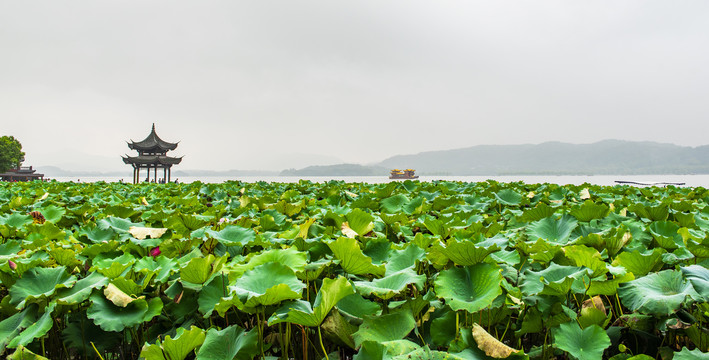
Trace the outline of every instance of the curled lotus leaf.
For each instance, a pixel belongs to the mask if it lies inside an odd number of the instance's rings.
[[[125,307],[115,305],[98,293],[95,293],[89,298],[92,303],[87,310],[87,317],[90,319],[104,331],[121,331],[127,327],[129,328],[150,320],[154,317],[160,314],[163,304],[160,298],[153,298],[148,301],[144,299],[137,299],[133,301]]]
[[[387,300],[395,296],[405,290],[409,284],[414,286],[421,291],[426,278],[424,275],[417,275],[415,271],[411,268],[407,268],[395,273],[386,275],[385,277],[368,281],[357,281],[354,283],[359,293],[363,295],[373,295],[383,300]]]
[[[504,344],[491,335],[482,327],[476,323],[473,325],[472,334],[479,348],[484,351],[486,355],[495,358],[505,359],[514,353],[517,353],[518,351]]]
[[[336,279],[325,278],[319,291],[311,308],[310,303],[300,300],[295,302],[287,303],[274,313],[268,322],[271,325],[282,322],[286,322],[314,327],[320,325],[333,307],[344,297],[354,294],[355,292],[352,286],[346,278],[340,276]]]
[[[570,237],[573,231],[577,226],[577,221],[574,217],[565,214],[557,220],[554,215],[534,222],[527,226],[527,235],[532,240],[542,239],[552,243],[564,245],[568,243]]]
[[[182,327],[177,329],[174,339],[168,335],[162,341],[158,340],[155,344],[145,344],[140,354],[140,358],[160,360],[183,360],[192,353],[194,349],[201,345],[205,341],[205,331],[193,325],[189,330]]]

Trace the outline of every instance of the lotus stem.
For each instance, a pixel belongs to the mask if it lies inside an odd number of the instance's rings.
[[[94,350],[101,360],[105,360],[95,346],[93,342],[90,342]]]
[[[328,360],[329,360],[329,358],[326,350],[323,343],[322,338],[320,326],[318,326],[318,335],[320,344],[325,356],[325,359]]]

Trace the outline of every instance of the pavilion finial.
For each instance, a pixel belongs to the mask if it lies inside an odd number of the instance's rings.
[[[152,126],[152,131],[155,132],[155,123],[153,123]]]

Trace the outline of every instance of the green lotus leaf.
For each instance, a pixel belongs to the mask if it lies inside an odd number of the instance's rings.
[[[669,215],[669,210],[667,205],[662,204],[655,206],[648,204],[639,203],[635,203],[628,206],[628,209],[636,214],[641,218],[645,218],[654,221],[663,221],[667,219]]]
[[[210,278],[220,271],[227,259],[227,256],[218,257],[210,254],[205,257],[200,257],[192,258],[185,266],[180,269],[180,282],[186,287],[195,290],[200,290],[205,283],[210,280]]]
[[[380,205],[381,211],[384,213],[388,213],[393,214],[402,212],[404,206],[410,202],[409,198],[402,194],[398,194],[381,200]]]
[[[447,346],[456,338],[456,312],[448,310],[441,316],[436,318],[431,321],[430,330],[432,344],[438,346]]]
[[[404,359],[412,359],[414,358],[408,357],[412,352],[420,348],[417,344],[407,340],[398,340],[382,342],[368,340],[363,342],[357,354],[352,358],[355,360],[367,360],[371,359],[384,360],[384,359],[389,360],[397,359],[401,356],[404,356]],[[421,359],[431,359],[427,356],[422,356]]]
[[[360,294],[356,293],[345,297],[338,302],[336,306],[343,314],[351,318],[361,320],[367,316],[373,316],[379,314],[382,309],[377,303],[364,298]]]
[[[343,298],[355,293],[354,289],[347,279],[339,275],[336,279],[325,278],[319,291],[316,297],[312,309],[309,302],[300,300],[285,304],[279,309],[277,309],[268,321],[269,326],[281,322],[287,322],[312,327],[319,326],[333,307]]]
[[[145,223],[133,223],[130,219],[126,219],[117,217],[109,216],[96,222],[99,228],[104,229],[111,229],[118,233],[129,235],[130,227],[145,227]]]
[[[89,298],[92,304],[86,311],[87,317],[100,327],[105,331],[121,331],[127,327],[132,327],[142,323],[148,321],[159,314],[163,306],[162,301],[158,298],[153,298],[149,302],[144,299],[137,299],[131,302],[125,307],[116,306],[100,294],[96,293]]]
[[[584,246],[585,245],[575,245],[562,248],[562,251],[565,257],[569,259],[575,266],[589,268],[592,272],[591,277],[594,278],[606,274],[608,270],[607,266],[600,253],[596,249]]]
[[[565,245],[569,240],[570,235],[577,225],[577,221],[575,218],[565,214],[561,218],[557,219],[553,216],[531,223],[527,228],[527,235],[532,240],[542,239],[551,243]]]
[[[363,295],[374,295],[380,299],[387,300],[397,295],[406,289],[409,284],[415,285],[417,289],[422,290],[426,277],[423,275],[417,275],[415,271],[411,268],[407,268],[395,273],[386,275],[385,277],[368,281],[355,281],[354,283],[359,293]]]
[[[239,276],[245,272],[261,265],[271,262],[276,262],[289,267],[295,271],[303,271],[308,263],[307,259],[308,255],[307,252],[301,252],[294,248],[288,248],[286,249],[273,249],[262,252],[252,257],[246,264],[234,266],[232,276]]]
[[[352,335],[358,330],[358,326],[356,326],[347,321],[345,317],[341,315],[339,311],[334,311],[323,321],[321,327],[323,336],[332,340],[336,343],[349,347],[351,349],[356,349]]]
[[[103,229],[97,226],[95,227],[91,227],[82,229],[79,234],[84,235],[92,242],[97,243],[107,242],[116,239],[117,235],[115,231],[110,228]]]
[[[450,229],[448,224],[440,219],[436,219],[428,217],[424,220],[424,225],[433,235],[442,239],[447,238],[450,234]]]
[[[646,253],[642,253],[638,251],[628,252],[622,252],[616,256],[612,263],[613,266],[622,266],[629,272],[634,274],[636,278],[637,278],[647,275],[649,272],[658,270],[662,265],[662,261],[661,261],[664,250],[660,249],[653,249],[652,252]]]
[[[627,274],[613,276],[613,279],[605,280],[597,280],[605,277],[601,277],[597,279],[592,279],[589,287],[586,294],[590,296],[601,295],[611,296],[616,294],[620,284],[635,280],[635,276],[631,273],[625,273]]]
[[[227,246],[242,246],[247,245],[255,240],[256,235],[253,229],[247,228],[235,225],[229,225],[217,232],[210,230],[207,231],[208,234],[221,243]]]
[[[34,240],[33,238],[41,239],[46,240],[62,240],[66,237],[66,232],[54,224],[49,222],[46,222],[42,224],[33,224],[28,226],[27,231],[31,233],[27,240]]]
[[[67,273],[65,267],[48,268],[39,267],[28,270],[10,289],[10,303],[14,305],[19,309],[23,308],[27,302],[32,302],[36,299],[47,298],[53,295],[57,289],[71,287],[76,281],[76,277]]]
[[[201,228],[208,224],[211,219],[207,217],[199,215],[190,215],[177,213],[169,217],[164,223],[166,227],[174,231],[179,234],[186,235],[193,231]]]
[[[422,249],[414,244],[410,244],[405,249],[393,251],[385,265],[386,270],[385,275],[394,273],[409,268],[414,268],[417,262],[424,258],[425,250]]]
[[[246,332],[243,328],[233,325],[222,330],[218,330],[213,328],[208,331],[202,345],[197,353],[196,360],[215,360],[236,359],[241,360],[248,359],[252,359],[259,353],[258,340],[258,333],[254,330]]]
[[[372,259],[364,254],[361,249],[357,240],[352,238],[340,237],[338,239],[327,244],[338,260],[340,260],[340,266],[348,273],[358,275],[372,274],[378,276],[383,276],[386,270],[384,265],[380,265],[376,266],[372,264]]]
[[[582,282],[586,278],[585,283],[589,283],[588,275],[588,270],[580,267],[568,266],[564,266],[553,263],[547,268],[540,271],[526,270],[522,276],[523,281],[521,285],[521,289],[524,294],[529,295],[539,294],[557,296],[565,296],[571,289],[575,282]],[[584,292],[585,290],[582,285],[582,289],[577,292]]]
[[[526,210],[517,218],[521,222],[534,222],[552,216],[555,212],[556,209],[544,203],[538,203],[534,208]]]
[[[48,358],[34,353],[28,349],[21,345],[17,347],[15,352],[7,357],[7,360],[48,360]]]
[[[362,236],[368,233],[374,229],[374,225],[373,221],[374,219],[372,215],[358,208],[355,208],[345,216],[347,220],[349,227],[359,235]]]
[[[144,257],[136,261],[133,267],[134,272],[146,273],[151,272],[155,274],[153,281],[158,284],[164,284],[173,272],[177,271],[178,265],[171,259],[161,255],[156,257]]]
[[[673,360],[709,360],[709,353],[703,352],[698,349],[690,350],[684,346],[681,351],[674,353]]]
[[[6,225],[11,228],[18,229],[23,229],[27,225],[33,223],[33,219],[31,216],[17,213],[15,213],[5,216],[0,216],[0,225]]]
[[[96,257],[93,262],[92,270],[96,269],[105,276],[112,279],[120,276],[126,273],[136,261],[136,258],[132,255],[128,253],[125,253],[117,258],[103,257],[103,254]]]
[[[37,310],[38,306],[36,304],[32,304],[22,311],[15,314],[5,319],[0,322],[0,354],[2,354],[7,346],[21,331],[35,323],[37,316]]]
[[[573,216],[578,220],[584,222],[588,222],[594,219],[600,219],[606,217],[610,211],[609,206],[604,204],[597,204],[590,200],[587,200],[581,205],[573,207],[569,213]]]
[[[94,289],[98,289],[107,285],[109,279],[97,272],[94,272],[85,278],[77,281],[71,288],[63,288],[58,290],[56,300],[58,304],[65,305],[71,305],[78,304],[88,299]]]
[[[435,281],[435,291],[438,297],[445,299],[447,304],[455,311],[461,310],[465,310],[470,313],[474,313],[491,305],[494,299],[502,293],[501,283],[502,281],[501,269],[495,265],[491,264],[478,264],[476,265],[459,268],[452,268],[447,270],[441,271]]]
[[[668,250],[674,250],[685,246],[682,236],[677,231],[681,228],[673,222],[669,221],[654,221],[648,228],[648,229],[657,243],[662,247]]]
[[[604,330],[600,327],[596,325],[592,325],[582,330],[576,322],[562,324],[557,328],[553,329],[552,333],[554,337],[554,345],[558,348],[568,353],[576,359],[581,360],[594,360],[601,359],[605,349],[611,345],[610,339]]]
[[[83,265],[81,261],[77,257],[76,253],[73,249],[55,248],[50,250],[50,254],[57,264],[68,268],[72,268],[75,266]]]
[[[389,341],[401,340],[405,337],[415,328],[416,324],[415,320],[411,312],[407,311],[399,311],[390,314],[373,317],[366,317],[363,323],[357,332],[353,334],[353,337],[356,347],[360,347],[364,341],[373,341],[381,343]]]
[[[211,313],[215,310],[215,306],[224,298],[230,297],[231,293],[228,287],[228,279],[223,275],[221,276],[215,276],[208,284],[203,287],[199,293],[198,301],[199,307],[199,311],[204,314],[205,318],[211,315]]]
[[[670,270],[660,271],[620,285],[618,292],[620,298],[623,305],[632,310],[651,315],[664,316],[674,313],[678,310],[688,297],[698,298],[699,295],[695,292],[690,282],[684,279],[680,271]]]
[[[529,256],[532,260],[543,263],[547,263],[552,260],[561,249],[561,245],[550,243],[542,239],[538,239],[533,243],[523,242],[519,242],[515,245],[524,253],[529,254]]]
[[[688,266],[679,268],[684,275],[691,283],[696,292],[701,296],[704,301],[709,301],[709,269],[699,265],[692,265]]]
[[[187,330],[181,327],[177,329],[175,337],[171,338],[168,334],[162,341],[159,341],[154,344],[145,344],[141,350],[140,357],[149,360],[182,360],[192,353],[194,349],[203,344],[206,336],[204,330],[194,326]]]
[[[57,223],[62,219],[66,212],[65,208],[60,208],[53,205],[49,206],[38,209],[38,210],[44,217],[46,221],[53,223]]]
[[[518,193],[511,189],[507,188],[494,193],[494,197],[496,198],[498,202],[504,205],[511,206],[519,206],[524,196]]]
[[[7,346],[9,348],[15,348],[19,346],[25,346],[32,342],[36,338],[44,336],[53,326],[53,322],[52,313],[56,307],[56,303],[52,302],[45,308],[44,312],[35,323],[30,325],[11,340]]]
[[[257,306],[262,306],[273,305],[285,300],[300,299],[302,290],[306,285],[299,281],[292,269],[284,265],[274,262],[258,266],[253,269],[248,271],[241,277],[229,289],[235,292],[247,308],[253,308]]]
[[[481,242],[475,243],[471,241],[458,241],[452,238],[448,242],[441,250],[442,253],[457,265],[465,266],[474,265],[482,262],[491,254],[497,251],[501,250],[500,241],[496,241],[492,239],[485,240]],[[506,242],[505,238],[502,242]]]

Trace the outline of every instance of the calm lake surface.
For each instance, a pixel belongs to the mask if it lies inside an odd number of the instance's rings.
[[[572,176],[564,175],[559,176],[547,175],[490,176],[422,176],[417,180],[427,182],[439,180],[470,182],[481,182],[489,179],[501,182],[516,182],[520,181],[531,184],[540,183],[553,183],[561,185],[571,184],[578,185],[586,183],[598,185],[610,186],[617,185],[615,181],[619,180],[646,183],[664,182],[677,183],[685,182],[684,186],[709,188],[709,174],[704,175],[576,175]],[[402,180],[391,180],[384,176],[315,176],[309,177],[287,176],[250,176],[232,177],[207,176],[203,177],[184,177],[178,178],[178,182],[185,183],[199,181],[206,183],[220,183],[231,180],[236,180],[246,182],[256,182],[260,181],[285,183],[292,182],[297,182],[301,179],[319,183],[335,180],[341,180],[347,182],[383,183]],[[96,182],[100,181],[115,182],[122,180],[126,182],[132,181],[130,174],[125,177],[83,177],[75,178],[61,177],[53,178],[58,181],[69,182]]]

